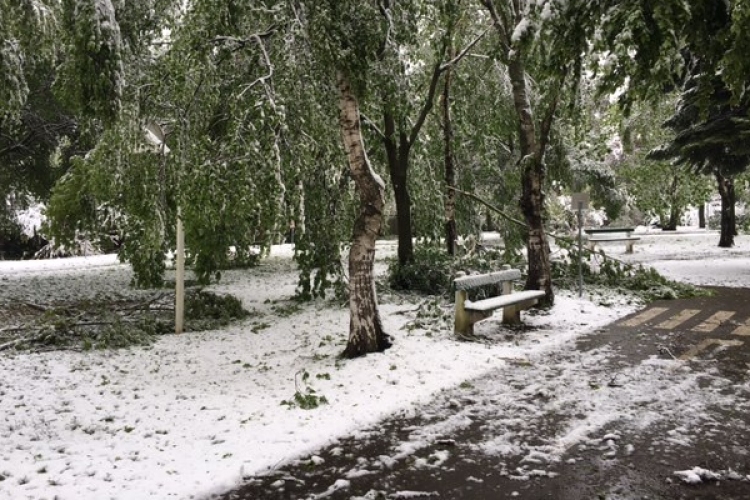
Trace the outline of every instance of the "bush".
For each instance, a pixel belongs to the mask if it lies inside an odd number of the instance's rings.
[[[408,290],[431,295],[441,295],[448,292],[451,286],[453,258],[442,248],[424,246],[415,248],[414,259],[405,265],[400,265],[396,258],[389,262],[388,278],[390,287],[397,290]]]
[[[738,230],[746,233],[750,233],[750,213],[744,213],[746,214],[736,215],[736,225]],[[721,223],[721,218],[720,214],[713,215],[707,218],[707,225],[709,229],[714,230],[719,230]]]
[[[502,264],[509,264],[516,268],[523,263],[519,262],[508,262],[504,260],[501,252],[494,250],[484,250],[464,257],[451,257],[442,247],[430,246],[417,246],[415,250],[413,260],[402,267],[395,258],[389,262],[388,277],[389,286],[396,290],[407,290],[427,295],[447,295],[452,289],[452,281],[460,271],[466,274],[475,273],[485,273],[501,269]]]
[[[597,270],[593,269],[587,260],[591,252],[584,251],[584,260],[582,264],[582,272],[585,286],[599,286],[633,292],[647,301],[682,298],[706,295],[710,292],[691,285],[670,280],[660,274],[654,268],[639,266],[635,266],[601,256],[596,256],[602,260]],[[578,285],[578,250],[572,246],[568,251],[568,258],[561,260],[552,261],[552,275],[555,286],[570,289],[576,289]]]
[[[209,329],[218,326],[224,326],[237,319],[246,318],[249,314],[243,307],[239,299],[231,295],[218,295],[213,293],[200,290],[193,293],[186,294],[185,301],[185,317],[189,330],[196,330]]]
[[[0,260],[11,259],[15,260],[29,257],[45,245],[46,241],[40,236],[36,234],[32,237],[28,237],[23,231],[22,225],[5,213],[0,213]]]

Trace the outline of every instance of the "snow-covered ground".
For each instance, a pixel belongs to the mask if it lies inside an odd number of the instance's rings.
[[[288,300],[295,291],[296,277],[289,246],[280,246],[257,269],[229,271],[215,290],[236,294],[253,316],[224,330],[162,337],[153,347],[101,352],[0,353],[0,499],[198,499],[238,484],[243,477],[303,455],[399,411],[409,411],[447,389],[496,369],[512,371],[566,349],[579,337],[634,311],[638,306],[616,298],[586,293],[582,299],[560,292],[550,313],[523,316],[535,330],[509,335],[492,319],[477,327],[497,341],[481,343],[455,341],[450,323],[428,329],[404,327],[413,320],[418,305],[391,294],[381,298],[381,314],[385,326],[396,342],[387,352],[347,361],[336,358],[346,341],[348,310],[322,302],[300,305]],[[642,230],[634,255],[627,257],[615,242],[606,250],[623,259],[646,262],[671,277],[700,284],[750,287],[750,236],[739,236],[735,249],[718,249],[716,232],[682,231],[672,234]],[[89,297],[126,289],[132,273],[110,255],[49,261],[0,262],[0,302],[12,300],[37,301],[62,293]],[[553,454],[594,437],[609,420],[622,416],[632,399],[671,393],[658,390],[667,361],[655,361],[633,368],[631,388],[621,400],[604,401],[576,428],[570,429]],[[565,400],[580,397],[589,385],[579,377],[581,370],[596,366],[596,359],[555,365],[555,376],[537,378],[549,384],[519,390],[565,394]],[[282,403],[309,387],[329,402],[307,411]],[[495,401],[514,401],[514,386],[500,387]],[[488,442],[485,452],[505,453],[513,443]],[[394,254],[393,243],[379,243],[378,257]],[[670,410],[656,401],[653,419]],[[687,377],[679,390],[689,391],[695,377]],[[693,407],[699,412],[702,402],[692,397]]]

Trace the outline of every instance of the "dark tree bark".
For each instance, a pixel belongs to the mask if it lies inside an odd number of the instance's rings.
[[[399,120],[397,125],[396,115],[387,97],[383,98],[384,109],[384,134],[383,138],[396,207],[398,249],[397,250],[398,261],[401,266],[413,261],[413,236],[411,212],[411,200],[408,188],[408,175],[411,149],[417,140],[426,119],[434,104],[434,99],[440,76],[443,70],[442,61],[434,67],[427,93],[419,115],[411,128],[406,130],[404,120]]]
[[[528,276],[525,285],[526,289],[545,291],[545,297],[540,301],[540,305],[547,306],[554,304],[554,293],[552,288],[550,254],[544,226],[544,184],[546,173],[544,158],[550,135],[551,128],[557,108],[559,95],[567,72],[560,73],[560,81],[554,86],[538,121],[534,120],[523,53],[512,49],[513,44],[512,35],[514,28],[522,21],[523,11],[514,2],[514,8],[508,10],[496,9],[494,0],[479,0],[487,9],[499,37],[506,61],[517,119],[521,157],[520,164],[522,171],[522,191],[520,206],[528,227],[527,242]]]
[[[407,183],[411,149],[418,139],[419,134],[434,104],[434,100],[441,75],[464,57],[473,46],[482,39],[484,32],[471,42],[457,55],[446,62],[442,60],[451,42],[457,18],[453,20],[448,25],[443,38],[419,114],[411,127],[406,126],[411,121],[397,114],[392,102],[387,96],[383,96],[384,114],[384,128],[383,137],[389,169],[393,186],[397,213],[398,253],[398,261],[401,266],[413,260],[413,237],[411,211],[411,201]]]
[[[398,246],[397,253],[399,264],[403,265],[413,260],[413,238],[411,211],[411,199],[408,187],[409,157],[411,149],[411,145],[405,132],[397,133],[394,115],[390,110],[386,110],[384,117],[385,126],[383,139],[396,207],[396,225]]]
[[[456,252],[457,233],[456,218],[456,193],[454,189],[456,186],[456,176],[453,147],[453,139],[454,135],[451,116],[451,110],[450,106],[452,71],[450,67],[445,71],[442,99],[442,105],[444,152],[445,180],[446,184],[445,203],[445,242],[448,255],[454,256]],[[448,57],[453,57],[451,49]]]
[[[345,149],[347,153],[351,176],[355,183],[360,197],[360,206],[359,213],[354,225],[351,248],[349,254],[349,282],[350,328],[349,339],[342,356],[351,358],[383,350],[390,346],[390,340],[383,330],[378,310],[373,275],[376,239],[381,229],[384,203],[384,184],[381,178],[373,171],[365,150],[361,133],[359,109],[358,103],[347,77],[339,72],[337,79],[340,102],[340,125]]]
[[[720,240],[718,246],[726,248],[734,246],[734,238],[737,234],[735,212],[736,194],[735,196],[734,179],[724,176],[718,172],[715,173],[721,198]]]
[[[703,229],[704,228],[706,227],[706,220],[705,211],[706,213],[705,207],[705,203],[701,203],[701,204],[698,208],[699,228]]]
[[[520,206],[528,227],[527,244],[528,271],[526,289],[543,290],[546,294],[541,303],[545,305],[553,305],[554,299],[551,277],[550,253],[544,226],[544,194],[543,189],[546,171],[543,159],[551,121],[554,109],[548,110],[547,120],[540,125],[539,137],[537,134],[537,127],[532,114],[527,85],[525,67],[520,59],[510,60],[508,67],[516,112],[518,118],[522,174],[522,192]]]
[[[662,228],[663,231],[676,231],[680,214],[678,209],[677,196],[678,185],[679,181],[677,176],[673,176],[673,181],[671,185],[669,194],[670,204],[669,218],[666,224]]]

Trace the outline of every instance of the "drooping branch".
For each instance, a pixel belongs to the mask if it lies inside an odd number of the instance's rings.
[[[448,189],[474,200],[478,202],[499,215],[510,222],[511,222],[524,228],[528,228],[528,224],[522,221],[511,216],[499,208],[489,202],[474,194],[448,185]]]
[[[554,116],[558,107],[561,90],[567,75],[567,71],[565,71],[561,74],[559,83],[554,87],[553,94],[551,101],[540,124],[539,131],[539,139],[538,150],[536,154],[540,162],[543,157],[545,151],[548,144],[552,125],[554,120]]]
[[[268,100],[274,110],[276,109],[275,101],[271,92],[268,87],[267,82],[273,77],[274,69],[262,38],[259,35],[255,34],[250,37],[250,39],[256,42],[262,53],[265,65],[268,71],[266,75],[259,77],[249,84],[239,93],[238,98],[241,98],[246,92],[254,87],[258,84],[262,84],[264,86]]]
[[[410,147],[414,144],[427,117],[434,104],[434,98],[442,71],[440,63],[436,64],[431,78],[427,96],[417,119],[415,123],[411,129],[407,143],[408,147]],[[444,54],[445,48],[444,46],[443,52]],[[441,54],[441,59],[443,54]]]
[[[449,186],[448,189],[474,200],[483,205],[491,211],[499,215],[510,222],[528,230],[528,224],[511,216],[501,209],[491,203],[472,193],[468,192]],[[614,261],[622,264],[629,265],[628,263],[619,259],[606,255],[603,251],[599,251],[583,248],[583,252],[589,255],[599,255],[606,260]],[[547,231],[547,235],[555,239],[571,245],[577,244],[577,240],[568,236],[558,235]]]
[[[506,58],[510,51],[510,37],[507,31],[505,21],[507,21],[504,14],[502,20],[495,7],[493,0],[480,0],[480,3],[486,8],[489,13],[494,25],[498,31],[500,40]]]
[[[461,51],[454,57],[440,66],[440,71],[442,72],[453,66],[462,60],[469,52],[490,30],[492,27],[491,25],[484,30],[473,40]]]
[[[278,28],[277,26],[271,26],[264,31],[255,33],[254,33],[245,38],[241,38],[232,36],[227,36],[219,35],[214,37],[211,41],[214,45],[233,45],[235,46],[234,50],[245,48],[249,44],[258,42],[258,40],[268,38],[276,32]]]

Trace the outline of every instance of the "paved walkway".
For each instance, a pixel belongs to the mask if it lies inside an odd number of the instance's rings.
[[[436,399],[414,417],[389,419],[376,429],[343,440],[307,460],[301,460],[265,476],[252,478],[244,487],[222,496],[220,500],[303,499],[390,499],[405,498],[561,500],[608,499],[750,499],[750,289],[716,288],[713,297],[657,302],[603,330],[582,338],[573,353],[563,354],[545,364],[502,368],[484,380],[466,385]],[[541,382],[559,377],[571,378],[560,387],[571,386],[595,372],[605,387],[592,387],[592,393],[604,405],[607,397],[633,399],[622,419],[606,425],[606,433],[579,437],[554,457],[550,449],[560,445],[563,428],[571,429],[571,422],[597,419],[584,398],[571,406],[549,404],[552,398],[565,402],[564,395],[526,390],[530,380],[517,374],[526,368]],[[670,371],[635,372],[633,368],[673,359],[669,369],[681,370],[705,382],[705,391],[718,397],[699,407],[690,404],[692,394],[681,394],[680,373],[669,375]],[[564,372],[555,367],[557,362],[570,364],[572,357],[603,351],[609,353],[603,364]],[[636,386],[675,392],[668,397],[625,392],[633,379],[651,375],[665,378],[662,384]],[[519,385],[517,401],[492,399],[495,384]],[[685,409],[661,407],[676,418],[652,418],[665,401]],[[410,446],[416,435],[430,442],[415,452]],[[692,470],[683,477],[697,481],[689,485],[675,471]],[[499,452],[481,453],[490,442]],[[697,426],[682,426],[682,421],[699,422]],[[700,415],[687,415],[698,408]]]

